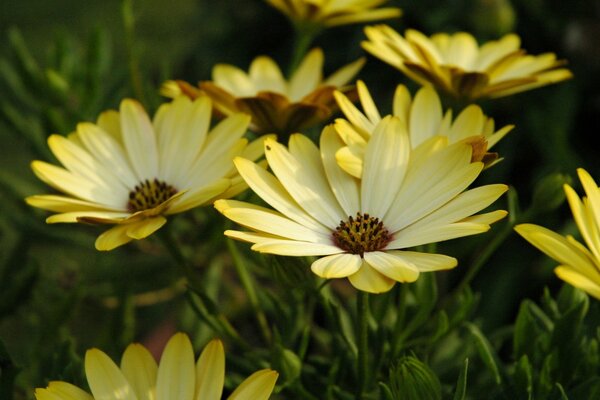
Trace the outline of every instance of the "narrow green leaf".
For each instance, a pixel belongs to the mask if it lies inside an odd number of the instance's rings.
[[[468,363],[468,358],[465,358],[464,362],[457,381],[456,388],[454,395],[453,400],[465,400],[467,392],[467,385]]]
[[[467,322],[464,325],[475,340],[475,345],[483,362],[492,374],[497,385],[501,384],[502,380],[498,366],[496,362],[497,357],[492,347],[487,339],[483,334],[478,327],[471,323]]]
[[[514,374],[514,381],[517,393],[520,399],[525,398],[523,399],[532,400],[533,398],[533,370],[528,358],[527,355],[523,355],[516,364]]]

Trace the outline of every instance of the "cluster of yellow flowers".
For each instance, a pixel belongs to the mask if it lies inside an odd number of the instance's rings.
[[[504,210],[484,211],[508,189],[503,183],[469,188],[483,170],[501,159],[489,150],[513,128],[509,125],[498,129],[478,105],[471,104],[454,117],[451,109],[444,111],[436,89],[464,100],[503,96],[569,79],[572,75],[553,54],[526,55],[514,33],[480,46],[469,33],[426,35],[410,29],[403,36],[387,25],[367,26],[363,48],[423,86],[413,97],[404,85],[397,86],[390,115],[382,116],[364,81],[351,84],[366,60],[356,60],[324,79],[322,73],[324,57],[320,48],[309,51],[288,80],[270,57],[260,56],[251,63],[248,73],[232,65],[215,65],[212,79],[195,86],[182,81],[166,81],[160,92],[174,100],[161,106],[152,119],[136,100],[123,100],[119,110],[102,113],[96,123],[81,123],[69,137],[51,135],[47,143],[62,167],[39,161],[31,163],[36,176],[65,195],[34,195],[25,199],[30,205],[55,212],[46,222],[80,222],[112,225],[95,241],[97,250],[110,250],[136,239],[144,239],[166,224],[166,216],[213,203],[218,212],[247,229],[225,231],[226,236],[251,243],[254,251],[287,256],[317,256],[310,269],[321,278],[346,278],[358,290],[374,293],[388,292],[397,282],[414,282],[421,273],[452,268],[458,264],[454,257],[413,250],[417,246],[482,233],[507,214]],[[222,393],[224,360],[219,342],[208,345],[194,371],[192,347],[184,336],[176,334],[167,347],[158,368],[144,348],[133,346],[125,352],[120,369],[97,349],[86,355],[86,371],[94,398],[104,398],[116,390],[123,391],[122,399],[219,399]],[[542,227],[526,224],[516,227],[518,233],[562,264],[555,272],[566,281],[600,298],[600,189],[584,170],[578,171],[587,195],[582,201],[568,185],[565,189],[575,220],[590,250],[571,237],[565,238]],[[385,0],[267,0],[295,23],[326,27],[400,16],[398,8],[377,8]],[[276,372],[260,371],[243,383],[230,399],[267,399],[274,387]],[[58,382],[36,392],[38,400],[92,398],[74,386]],[[327,121],[339,109],[344,115],[323,128],[317,145],[300,131]],[[249,187],[272,208],[230,199]],[[247,130],[263,135],[252,141],[243,137]],[[184,390],[189,396],[174,395],[173,390]],[[276,139],[289,137],[287,147]],[[221,120],[211,128],[211,117]],[[353,103],[359,99],[362,111]]]

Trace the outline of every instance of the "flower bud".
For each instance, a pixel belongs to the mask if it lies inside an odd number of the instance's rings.
[[[391,390],[395,400],[438,400],[442,398],[440,381],[433,371],[426,365],[413,356],[405,356],[400,359],[390,372],[390,382]]]

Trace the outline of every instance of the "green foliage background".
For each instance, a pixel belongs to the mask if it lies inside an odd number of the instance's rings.
[[[329,398],[345,398],[353,373],[345,364],[352,361],[354,311],[343,303],[355,295],[344,286],[317,295],[314,278],[300,272],[308,269],[300,261],[257,256],[240,244],[227,244],[221,233],[227,224],[210,206],[173,219],[169,224],[184,253],[201,271],[203,294],[184,293],[179,271],[156,237],[107,253],[97,253],[92,244],[99,230],[86,226],[46,226],[44,212],[26,207],[22,197],[48,191],[33,175],[28,165],[34,158],[54,161],[44,142],[50,133],[68,134],[79,121],[93,121],[103,109],[116,108],[121,98],[137,96],[153,111],[161,101],[157,88],[165,79],[175,78],[193,82],[209,79],[212,66],[222,61],[245,68],[259,54],[268,54],[284,65],[292,53],[293,32],[285,17],[259,0],[228,0],[116,1],[1,1],[0,7],[0,311],[0,398],[32,399],[32,388],[46,385],[48,380],[63,379],[85,386],[81,358],[88,347],[99,347],[117,359],[126,344],[134,340],[157,343],[174,328],[190,332],[197,350],[214,334],[226,339],[229,367],[228,388],[256,369],[270,366],[280,370],[281,398],[311,398],[325,392]],[[458,268],[371,299],[373,320],[368,333],[378,355],[396,349],[377,371],[394,364],[382,385],[372,387],[373,398],[411,398],[412,390],[424,381],[433,398],[512,398],[591,399],[600,393],[598,349],[599,302],[562,285],[552,272],[553,263],[511,231],[513,222],[535,222],[562,233],[577,233],[563,198],[561,185],[565,180],[579,188],[574,169],[582,166],[600,181],[597,140],[600,115],[600,5],[599,1],[521,0],[390,1],[404,10],[402,19],[387,22],[399,31],[412,27],[427,33],[469,30],[482,42],[514,30],[532,55],[550,51],[567,60],[576,78],[564,83],[480,104],[499,126],[515,123],[516,129],[495,148],[505,160],[481,176],[481,183],[502,182],[512,186],[512,219],[497,224],[490,233],[438,245],[443,251],[460,259]],[[359,44],[364,38],[361,26],[353,25],[327,30],[314,44],[325,49],[327,73],[364,54]],[[385,109],[398,82],[417,87],[392,68],[371,57],[360,75]],[[480,262],[481,268],[467,290],[455,292],[470,265]],[[239,268],[249,271],[256,290],[254,301],[240,280]],[[134,295],[147,292],[167,295],[142,306]],[[261,337],[261,322],[271,326],[271,339]],[[223,315],[244,338],[228,330]],[[306,320],[314,319],[314,330],[304,330]],[[131,79],[131,68],[140,72],[137,82]]]

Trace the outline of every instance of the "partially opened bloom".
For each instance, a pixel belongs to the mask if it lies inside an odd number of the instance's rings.
[[[194,352],[188,336],[182,333],[177,333],[169,340],[158,365],[148,350],[140,344],[131,344],[124,353],[119,367],[103,351],[96,349],[88,350],[85,357],[85,371],[91,394],[69,383],[61,381],[50,382],[47,388],[39,388],[35,390],[36,400],[104,400],[108,399],[131,400],[220,400],[223,392],[225,373],[225,357],[222,343],[218,340],[214,340],[207,344],[196,363],[194,363]],[[278,376],[276,371],[264,369],[254,373],[244,381],[238,387],[227,399],[231,400],[267,400],[271,394]]]
[[[377,8],[388,0],[266,0],[267,2],[287,16],[294,24],[313,24],[319,26],[327,27],[373,21],[399,17],[402,12],[398,7]]]
[[[481,162],[471,163],[472,147],[464,142],[446,146],[447,138],[438,135],[421,146],[418,154],[411,150],[409,135],[398,117],[386,117],[377,125],[366,148],[364,171],[360,180],[344,172],[336,163],[335,154],[344,144],[331,126],[326,127],[321,134],[320,150],[305,136],[298,134],[291,135],[288,148],[272,139],[265,140],[265,154],[274,175],[243,158],[236,158],[235,163],[240,174],[254,192],[276,210],[244,202],[225,200],[215,201],[215,207],[228,218],[249,229],[245,231],[228,230],[224,233],[229,237],[253,243],[252,249],[259,252],[292,256],[323,256],[312,263],[311,270],[322,278],[348,278],[351,284],[359,290],[378,293],[390,290],[396,282],[413,282],[424,272],[453,268],[458,261],[450,256],[412,251],[411,247],[486,232],[490,224],[505,216],[505,210],[473,215],[491,204],[507,189],[505,185],[492,185],[466,190],[484,168]]]
[[[447,136],[449,144],[463,140],[472,143],[474,148],[473,161],[482,161],[488,167],[498,160],[497,153],[487,152],[514,127],[510,124],[495,132],[494,120],[487,117],[478,105],[470,105],[462,110],[454,120],[450,109],[443,113],[440,98],[434,89],[428,85],[420,89],[413,99],[405,85],[399,85],[396,89],[394,97],[392,115],[397,116],[408,132],[413,149],[435,135]],[[337,101],[346,119],[336,119],[335,128],[346,145],[340,149],[336,155],[339,164],[347,172],[358,178],[362,176],[363,159],[366,147],[373,131],[382,118],[378,109],[366,86],[362,81],[358,81],[357,86],[359,98],[363,111],[361,111],[341,92],[334,92]]]
[[[532,224],[521,224],[516,226],[515,230],[534,246],[559,263],[554,271],[558,277],[572,285],[585,291],[600,300],[600,189],[591,176],[583,169],[578,169],[578,175],[587,196],[580,198],[572,187],[565,184],[564,189],[575,221],[587,247],[569,235],[565,237],[546,228]]]
[[[51,135],[48,140],[49,147],[63,167],[40,161],[32,162],[33,172],[43,181],[66,195],[49,194],[30,196],[26,200],[29,205],[56,212],[45,221],[49,223],[69,223],[80,222],[115,225],[96,239],[97,250],[109,250],[135,239],[143,239],[165,225],[167,215],[183,212],[195,207],[212,203],[216,198],[231,197],[246,188],[232,162],[233,157],[240,155],[255,159],[263,155],[260,140],[250,146],[244,136],[250,119],[247,115],[236,113],[210,130],[211,102],[207,97],[193,101],[183,96],[171,103],[161,105],[152,122],[139,103],[133,100],[123,100],[118,111],[108,111],[100,115],[96,124],[84,122],[77,125],[76,132],[69,136]]]
[[[480,46],[471,34],[463,32],[452,34],[441,33],[428,37],[415,30],[407,30],[404,37],[387,25],[379,25],[364,28],[369,41],[363,41],[362,47],[376,57],[400,70],[410,78],[423,85],[430,84],[457,97],[472,99],[483,97],[500,97],[562,81],[573,77],[569,70],[561,67],[565,62],[556,59],[555,53],[546,53],[536,56],[527,54],[520,47],[520,38],[514,34],[508,34],[498,40],[488,42]]]
[[[162,93],[168,96],[186,95],[193,98],[205,94],[212,99],[217,110],[226,115],[243,112],[252,116],[251,129],[256,132],[261,132],[288,134],[311,126],[328,119],[337,108],[333,95],[334,90],[340,90],[350,94],[354,89],[346,84],[357,74],[364,64],[364,59],[360,59],[343,67],[327,78],[323,79],[323,52],[319,49],[313,49],[306,56],[288,81],[284,77],[278,65],[268,56],[260,56],[253,60],[247,73],[237,67],[226,64],[219,64],[214,67],[212,73],[212,81],[201,82],[198,90],[194,92],[194,88],[184,82],[172,81],[164,83]]]

